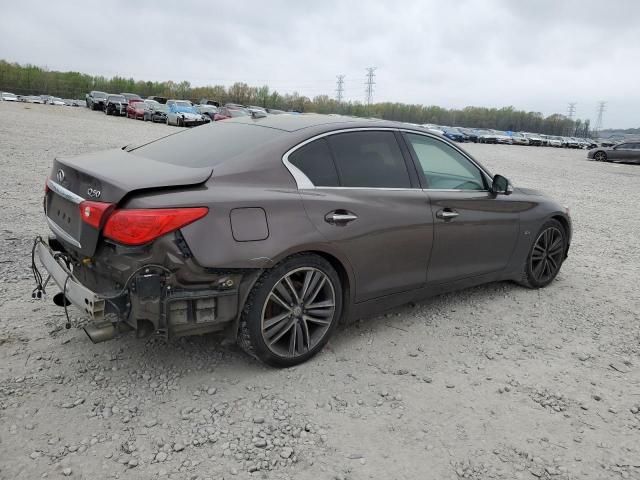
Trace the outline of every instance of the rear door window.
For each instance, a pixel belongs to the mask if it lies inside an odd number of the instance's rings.
[[[402,153],[393,132],[389,131],[358,131],[331,135],[327,138],[334,157],[342,187],[381,188],[411,188],[410,179]]]
[[[326,139],[323,138],[309,143],[301,147],[288,156],[288,161],[304,173],[315,186],[319,186],[332,187],[339,186],[339,181],[335,165],[328,146]]]

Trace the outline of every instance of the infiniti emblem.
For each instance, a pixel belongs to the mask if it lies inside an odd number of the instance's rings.
[[[65,174],[63,170],[61,169],[59,169],[56,175],[56,177],[59,183],[61,183],[63,182],[65,178]]]

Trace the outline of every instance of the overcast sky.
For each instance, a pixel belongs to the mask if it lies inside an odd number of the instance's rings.
[[[598,100],[608,101],[604,127],[640,127],[640,0],[489,0],[315,1],[167,0],[41,1],[4,2],[0,10],[0,59],[106,76],[119,75],[146,80],[189,80],[192,85],[225,84],[241,81],[254,85],[266,84],[282,93],[295,91],[310,97],[324,93],[335,96],[336,74],[345,74],[345,99],[364,101],[365,67],[377,66],[374,101],[395,101],[452,107],[509,105],[546,114],[567,112],[567,102],[577,102],[577,117],[595,121]]]

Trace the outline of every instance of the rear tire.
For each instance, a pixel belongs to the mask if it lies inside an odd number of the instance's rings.
[[[276,367],[290,367],[304,362],[312,357],[325,346],[338,323],[342,313],[342,285],[335,270],[327,260],[314,254],[300,254],[289,257],[271,269],[265,271],[252,288],[242,312],[237,340],[240,347],[252,356],[269,365]]]
[[[546,287],[554,280],[559,272],[564,261],[567,249],[567,233],[561,223],[555,219],[551,219],[544,223],[536,235],[526,259],[521,279],[518,283],[528,288],[535,289]]]

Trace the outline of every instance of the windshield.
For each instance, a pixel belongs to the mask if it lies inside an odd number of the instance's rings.
[[[113,96],[109,96],[108,99],[111,102],[124,102],[126,101],[124,97],[125,96],[119,95],[111,95]]]
[[[107,94],[103,92],[99,92],[96,91],[92,92],[92,96],[96,98],[101,98],[103,99],[107,97]]]
[[[187,104],[188,105],[186,105],[182,103],[177,103],[173,105],[172,106],[172,110],[176,112],[187,113],[197,113],[196,109],[192,106]]]

